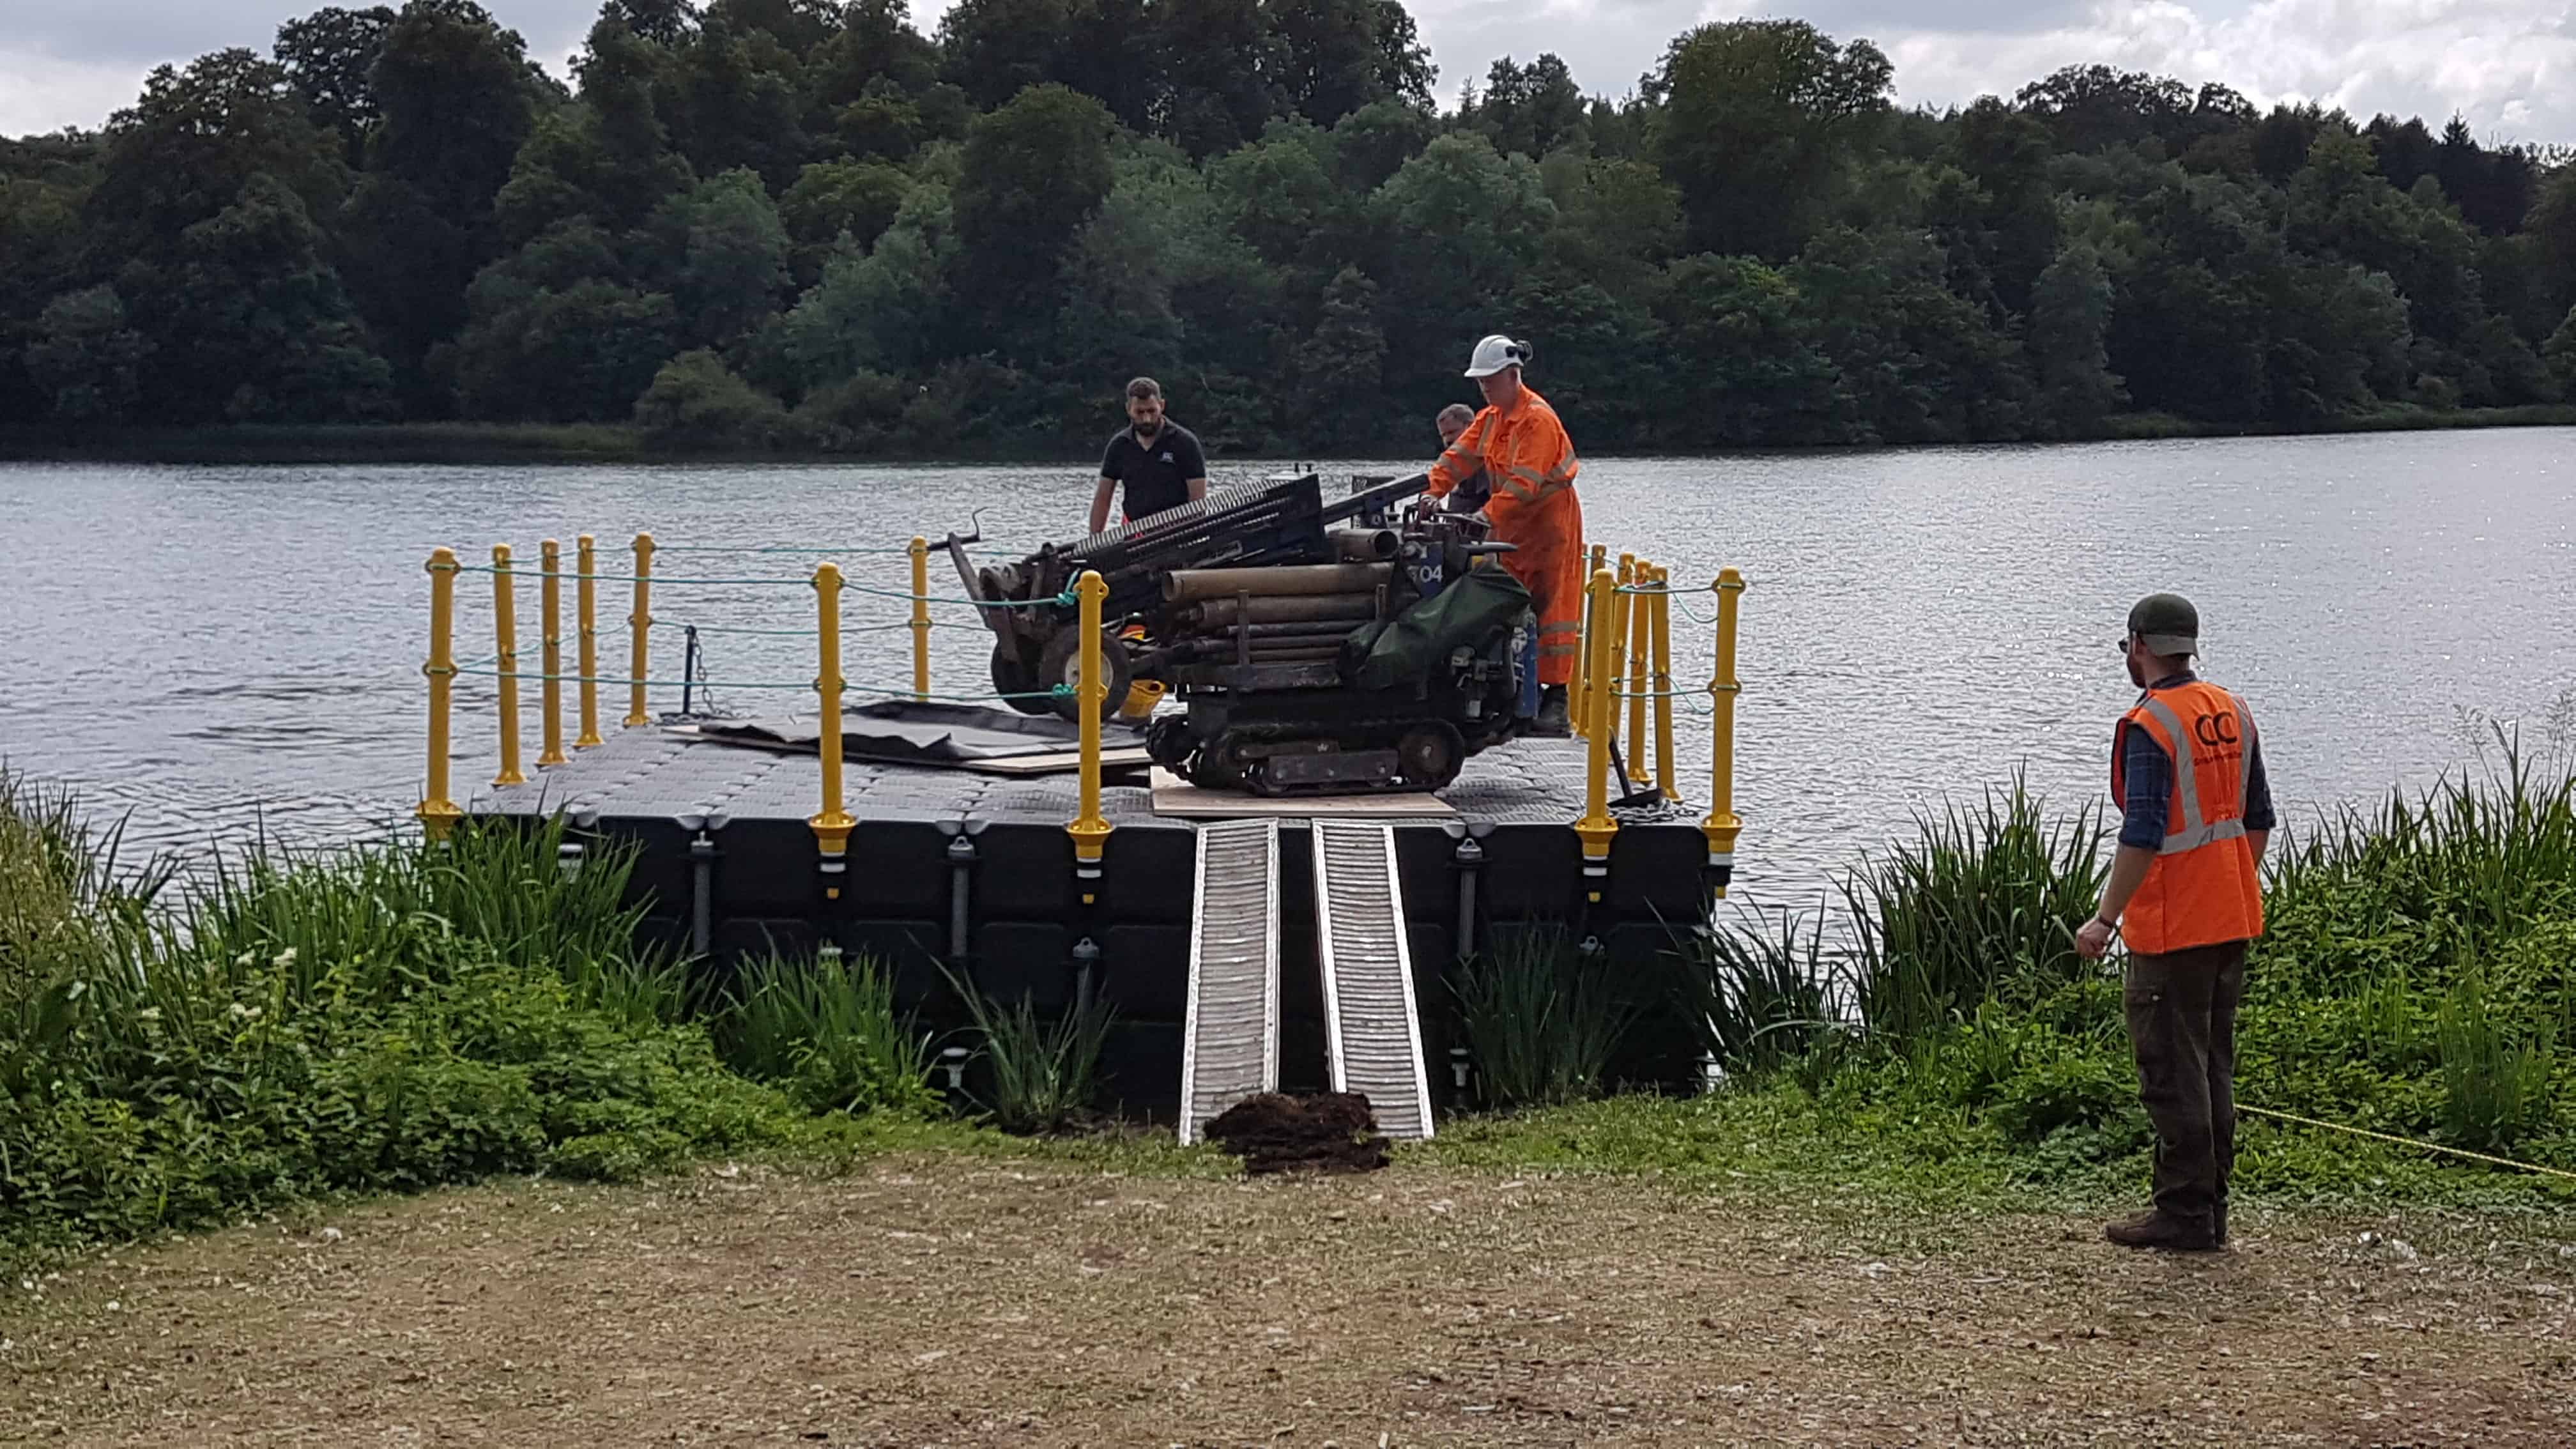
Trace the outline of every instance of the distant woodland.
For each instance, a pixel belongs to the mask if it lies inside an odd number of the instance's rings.
[[[635,423],[657,445],[902,454],[1096,448],[1131,374],[1163,379],[1176,417],[1230,451],[1428,448],[1430,414],[1469,393],[1457,373],[1475,336],[1501,330],[1536,343],[1533,377],[1586,449],[2088,437],[2143,414],[2203,427],[2315,427],[2399,412],[2576,402],[2576,169],[2558,149],[2483,143],[2465,124],[2252,104],[2225,86],[2075,67],[1957,110],[1897,109],[1884,53],[1792,20],[1711,23],[1674,38],[1650,74],[1589,92],[1555,55],[1503,59],[1446,90],[1395,0],[963,0],[925,37],[896,0],[609,0],[563,86],[471,0],[416,0],[400,9],[325,9],[282,24],[269,54],[230,49],[161,71],[100,129],[0,142],[0,419],[94,436],[129,427],[427,421]]]

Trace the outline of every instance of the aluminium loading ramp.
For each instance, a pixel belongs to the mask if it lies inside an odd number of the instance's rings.
[[[1366,1094],[1381,1132],[1392,1138],[1429,1138],[1434,1132],[1392,825],[1367,821],[1319,818],[1312,821],[1316,915],[1332,1089]]]
[[[1196,844],[1195,917],[1191,939],[1178,1136],[1183,1145],[1198,1140],[1207,1122],[1248,1096],[1277,1090],[1279,1078],[1279,829],[1275,818],[1212,823],[1198,827]]]

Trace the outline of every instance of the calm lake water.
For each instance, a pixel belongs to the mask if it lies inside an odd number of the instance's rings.
[[[2201,605],[2210,673],[2246,694],[2265,730],[2274,787],[2295,815],[2430,780],[2475,760],[2462,711],[2520,720],[2537,743],[2552,703],[2576,685],[2576,430],[2503,431],[1737,458],[1591,460],[1580,485],[1592,538],[1651,554],[1693,583],[1732,563],[1748,575],[1741,662],[1739,877],[1752,900],[1805,899],[1832,868],[1903,828],[1912,809],[2009,781],[2017,769],[2066,806],[2104,794],[2108,723],[2131,699],[2115,649],[2126,607],[2141,592],[2178,588]],[[404,816],[421,782],[428,550],[447,543],[473,563],[507,541],[532,565],[539,539],[593,532],[608,546],[649,528],[666,547],[657,573],[798,579],[810,559],[681,549],[830,544],[858,583],[901,588],[903,560],[860,551],[982,520],[991,555],[1078,533],[1093,475],[1087,466],[164,467],[0,464],[1,760],[80,791],[100,816],[130,812],[129,839],[181,850],[270,834],[307,843],[367,835]],[[809,590],[665,585],[653,601],[660,620],[729,628],[810,627]],[[708,673],[739,685],[811,680],[810,644],[791,638],[709,633]],[[459,782],[487,780],[495,762],[490,680],[466,678],[460,688]],[[984,690],[988,635],[946,610],[933,688]],[[852,682],[905,683],[906,633],[854,633]],[[459,654],[491,652],[490,580],[465,575]],[[624,670],[624,586],[602,587],[603,673]],[[717,703],[747,713],[810,707],[810,693],[718,687]],[[1677,673],[1706,681],[1708,629],[1676,616]],[[1706,723],[1684,715],[1693,803],[1705,806]],[[901,602],[853,594],[850,627],[900,620]],[[536,589],[524,580],[518,601],[525,667],[536,669]],[[664,631],[654,672],[676,673],[679,635]],[[528,687],[526,738],[534,760],[536,691]],[[1332,473],[1420,464],[1318,464]],[[1270,467],[1219,467],[1220,482]]]

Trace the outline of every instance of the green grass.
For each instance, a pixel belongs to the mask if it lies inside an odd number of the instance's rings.
[[[1042,1017],[1029,994],[1006,1006],[941,968],[965,1006],[977,1044],[970,1065],[984,1085],[977,1101],[992,1122],[1006,1132],[1021,1134],[1059,1133],[1086,1121],[1099,1097],[1101,1059],[1115,1013],[1087,976],[1078,981],[1072,1000],[1052,1021]]]
[[[1585,953],[1562,928],[1522,931],[1504,937],[1485,953],[1461,963],[1453,981],[1459,1024],[1473,1061],[1478,1095],[1486,1105],[1499,1108],[1551,1105],[1592,1097],[1603,1090],[1618,1041],[1639,1014],[1636,1004],[1621,1000],[1601,953]]]

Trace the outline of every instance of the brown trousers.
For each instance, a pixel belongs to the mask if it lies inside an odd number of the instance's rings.
[[[2140,1078],[2141,1100],[2155,1128],[2154,1206],[2170,1218],[2212,1227],[2225,1207],[2234,1154],[2235,1112],[2232,1089],[2235,1021],[2242,990],[2248,943],[2241,941],[2157,955],[2131,954],[2127,970],[2123,1007]]]

